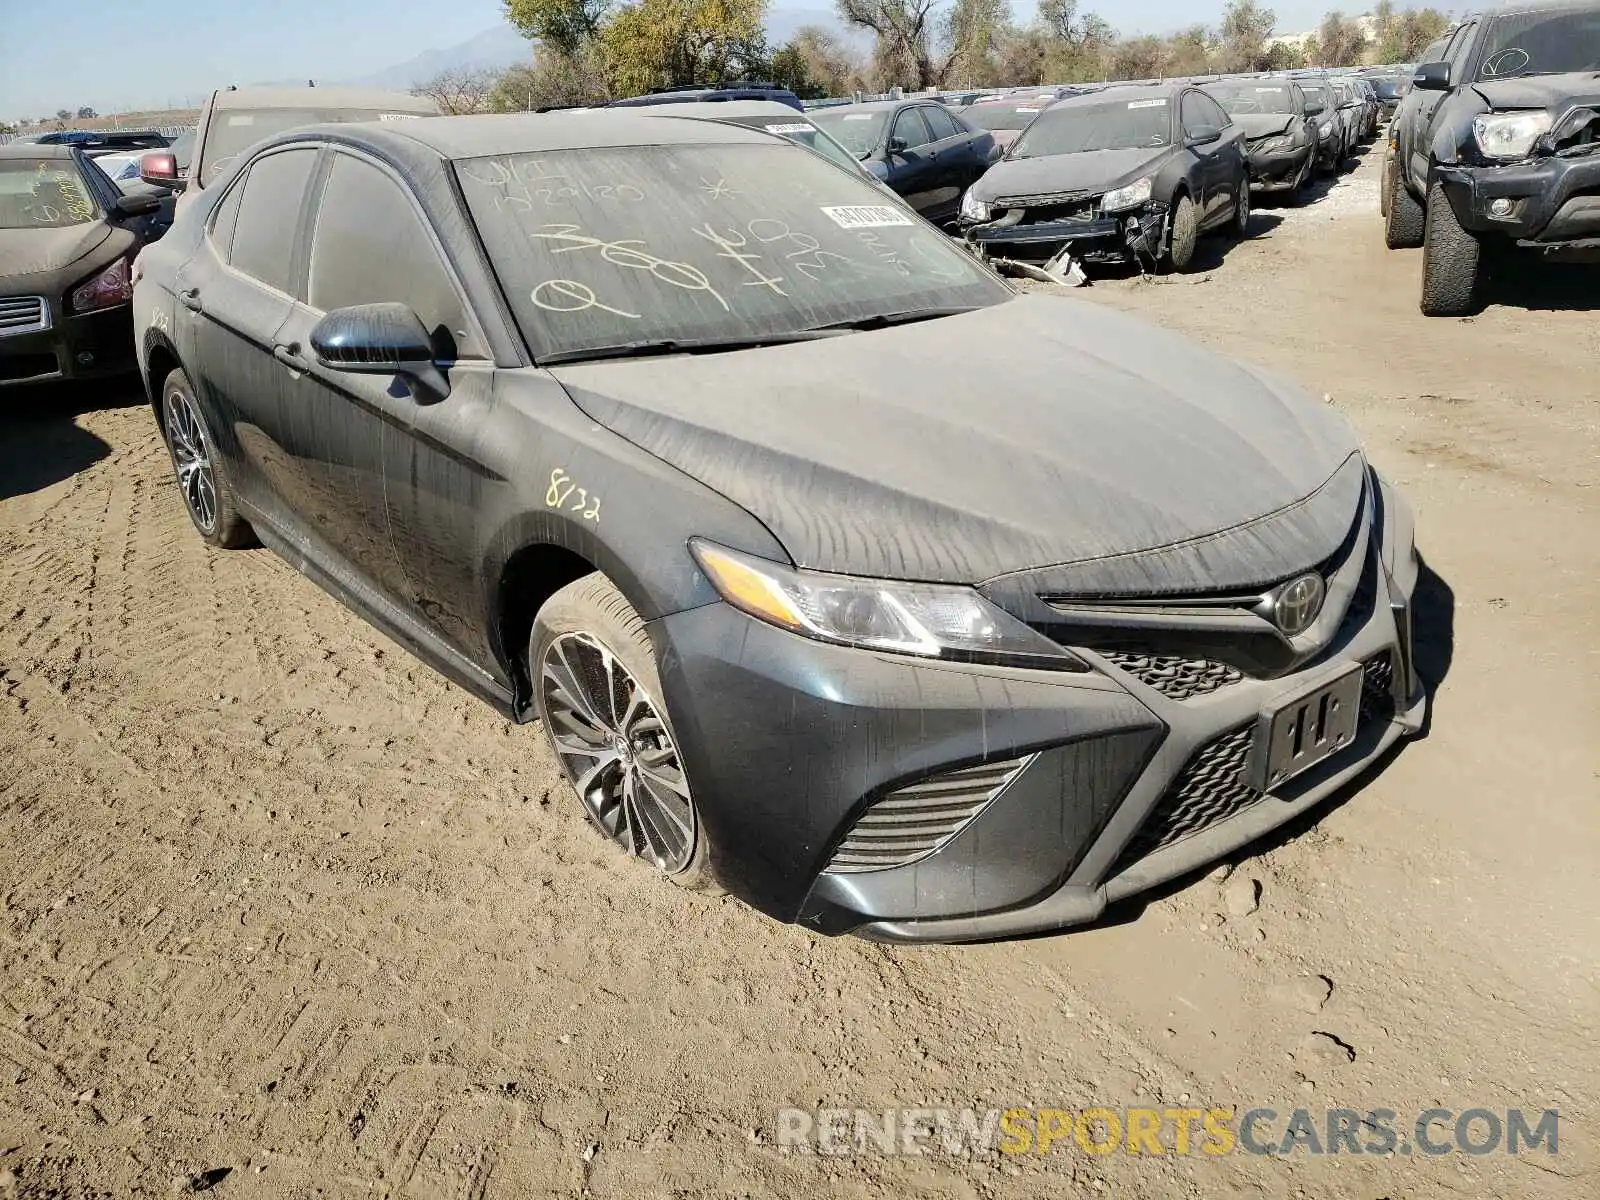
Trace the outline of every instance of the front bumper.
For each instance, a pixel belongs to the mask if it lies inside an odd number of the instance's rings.
[[[0,387],[35,384],[120,374],[135,369],[131,305],[126,303],[87,314],[66,315],[60,297],[47,297],[46,302],[50,320],[49,328],[30,332],[0,336]]]
[[[779,631],[719,602],[652,622],[667,703],[712,850],[712,866],[724,887],[766,913],[828,934],[853,933],[893,941],[967,941],[1052,930],[1096,920],[1108,904],[1203,866],[1296,817],[1366,770],[1397,740],[1422,728],[1427,698],[1411,664],[1410,602],[1418,574],[1408,510],[1384,488],[1380,529],[1359,549],[1363,593],[1321,651],[1303,668],[1271,680],[1245,674],[1211,690],[1181,694],[1121,659],[1082,649],[1094,673],[1042,672],[935,662],[829,646]],[[1265,794],[1251,789],[1242,773],[1261,715],[1344,673],[1363,663],[1367,685],[1355,739],[1332,757]],[[976,770],[1004,781],[920,858],[879,868],[853,849],[870,818],[877,847],[957,808],[955,786]]]
[[[985,255],[1035,262],[1047,261],[1066,248],[1074,258],[1089,262],[1129,262],[1141,256],[1154,260],[1160,255],[1165,232],[1167,206],[1152,203],[1140,209],[1115,215],[1098,215],[1095,219],[1030,222],[1001,219],[981,224],[963,224],[962,235]]]
[[[1580,157],[1565,158],[1550,156],[1502,166],[1482,167],[1458,164],[1437,167],[1437,176],[1462,226],[1477,233],[1498,233],[1539,249],[1600,248],[1600,151]],[[1495,201],[1510,201],[1510,211],[1500,216],[1492,211]]]
[[[1307,168],[1307,162],[1318,152],[1315,144],[1308,142],[1304,147],[1289,150],[1252,152],[1249,157],[1249,176],[1252,192],[1269,193],[1293,190]]]

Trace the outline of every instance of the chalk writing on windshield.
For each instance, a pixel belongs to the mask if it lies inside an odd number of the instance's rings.
[[[711,199],[728,199],[740,197],[742,193],[735,190],[726,183],[725,179],[719,178],[714,181],[701,177],[700,182],[706,196]]]
[[[595,201],[615,201],[638,202],[644,199],[644,191],[635,185],[626,183],[611,184],[577,179],[563,171],[547,169],[544,159],[519,163],[497,159],[492,159],[460,168],[463,174],[474,181],[496,190],[496,208],[512,207],[519,211],[532,211],[536,204],[546,207],[575,204],[580,197]]]
[[[784,281],[784,276],[769,276],[759,266],[763,258],[761,254],[748,251],[749,239],[738,230],[730,228],[720,232],[712,228],[709,222],[705,225],[690,231],[719,247],[717,257],[730,259],[754,277],[743,281],[745,286],[766,286],[779,296],[787,297],[788,293],[780,286]]]
[[[583,233],[578,225],[544,225],[541,230],[531,235],[533,239],[556,244],[552,252],[558,254],[584,250],[598,250],[604,261],[616,266],[646,271],[659,281],[684,290],[705,292],[717,301],[725,311],[731,311],[727,301],[711,285],[707,276],[691,263],[669,261],[649,253],[642,240],[634,239],[607,241]]]
[[[594,291],[586,285],[578,281],[567,279],[553,279],[542,282],[532,289],[530,297],[535,305],[547,311],[569,313],[597,309],[630,319],[639,319],[642,314],[629,312],[599,302]]]

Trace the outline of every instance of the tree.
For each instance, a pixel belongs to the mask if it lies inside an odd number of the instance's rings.
[[[490,95],[499,79],[497,73],[491,70],[456,70],[443,71],[412,88],[412,94],[433,99],[445,115],[461,115],[486,111]]]
[[[18,131],[18,126],[0,120],[0,135],[15,135]],[[23,123],[26,123],[24,119]]]
[[[803,71],[803,77],[823,96],[839,96],[866,89],[867,81],[863,64],[857,54],[847,46],[829,29],[815,24],[799,27],[792,39],[774,55],[773,82],[784,82],[779,76],[787,63],[797,59],[795,66]]]
[[[624,92],[644,92],[663,87],[704,86],[748,76],[768,64],[763,24],[765,0],[642,0],[617,11],[601,28],[599,38],[613,87]]]
[[[941,40],[948,50],[938,82],[942,87],[957,76],[981,87],[994,79],[1000,45],[1011,29],[1009,0],[957,0],[944,19]]]
[[[1121,80],[1138,80],[1156,78],[1162,75],[1167,55],[1165,43],[1159,38],[1148,35],[1118,42],[1111,50],[1109,65],[1110,78]]]
[[[836,0],[838,16],[848,25],[869,31],[875,35],[874,66],[879,82],[925,90],[938,84],[945,64],[935,62],[931,42],[937,22],[934,12],[938,0]]]
[[[1167,76],[1181,76],[1202,75],[1211,73],[1214,41],[1209,29],[1202,25],[1194,25],[1173,36],[1168,43],[1161,73]]]
[[[1220,32],[1221,43],[1219,65],[1222,72],[1240,72],[1272,69],[1266,42],[1275,28],[1276,15],[1273,10],[1263,8],[1253,0],[1228,0]]]
[[[1346,18],[1342,12],[1332,11],[1325,16],[1318,34],[1319,54],[1317,60],[1318,65],[1326,67],[1340,67],[1357,65],[1368,43],[1367,36],[1359,23]]]
[[[73,115],[70,109],[62,108],[57,110],[56,117],[59,121],[65,121],[71,119]]]
[[[603,103],[612,98],[607,88],[605,73],[597,45],[592,43],[570,55],[542,46],[536,49],[532,65],[517,65],[501,72],[487,98],[486,109],[496,113],[532,111],[544,108],[594,105]]]
[[[571,55],[598,38],[603,23],[613,8],[613,0],[503,0],[506,17],[524,36],[560,53]]]
[[[86,105],[78,108],[76,112],[76,117],[80,119],[92,119],[97,118],[98,114],[94,108]]]
[[[1427,46],[1442,36],[1452,25],[1451,19],[1443,13],[1431,7],[1420,10],[1408,10],[1400,17],[1396,51],[1393,57],[1384,57],[1385,62],[1412,62],[1417,60]]]

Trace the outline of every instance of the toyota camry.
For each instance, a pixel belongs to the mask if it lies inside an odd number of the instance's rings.
[[[1303,813],[1420,725],[1426,700],[1411,663],[1409,607],[1418,572],[1410,513],[1336,412],[1285,383],[1095,304],[1014,292],[965,252],[851,171],[763,130],[699,120],[579,112],[315,127],[280,134],[244,153],[143,257],[134,300],[139,358],[184,503],[200,536],[219,548],[264,543],[419,657],[517,722],[538,720],[584,819],[643,867],[684,885],[716,884],[778,919],[885,939],[965,941],[1082,924],[1115,900],[1186,872]]]

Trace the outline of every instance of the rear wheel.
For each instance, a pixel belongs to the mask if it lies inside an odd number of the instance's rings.
[[[1193,264],[1198,239],[1199,225],[1198,212],[1192,200],[1185,194],[1179,194],[1172,207],[1170,246],[1168,252],[1168,264],[1172,271],[1187,272]]]
[[[1479,238],[1461,225],[1442,187],[1436,183],[1430,191],[1426,213],[1421,310],[1427,316],[1467,316],[1478,310],[1483,281],[1483,247]]]
[[[1387,220],[1389,214],[1395,170],[1395,164],[1392,156],[1386,156],[1379,192],[1380,208],[1380,215]]]
[[[1389,197],[1385,241],[1389,249],[1412,249],[1422,246],[1425,235],[1426,213],[1404,182],[1398,162],[1394,162],[1388,185]]]
[[[546,602],[536,616],[530,638],[528,664],[537,710],[548,740],[580,802],[589,822],[613,843],[678,884],[706,891],[713,887],[707,867],[706,840],[665,707],[653,648],[642,619],[607,577],[595,572],[563,588]]]
[[[188,379],[181,369],[174,369],[162,385],[161,425],[184,506],[201,537],[208,543],[219,548],[241,548],[256,544],[253,532],[237,509],[226,462],[222,461]]]

